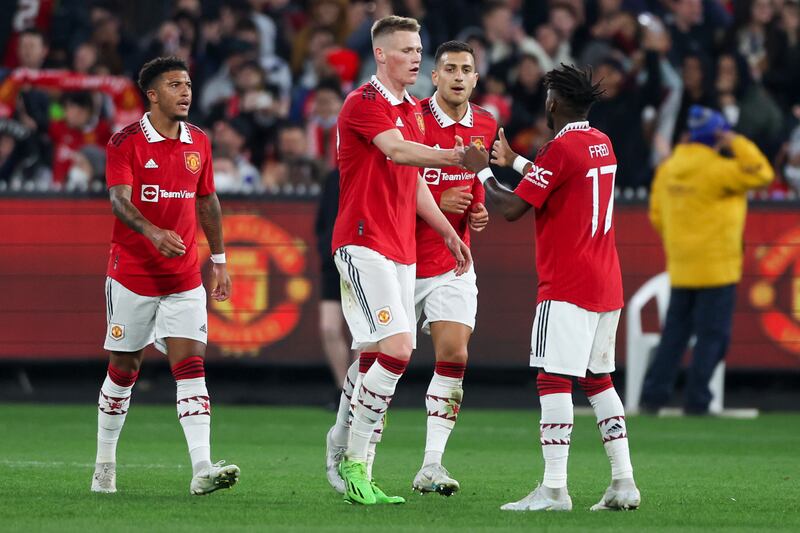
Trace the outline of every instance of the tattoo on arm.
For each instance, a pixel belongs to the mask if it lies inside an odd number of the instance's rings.
[[[150,229],[154,227],[152,223],[145,218],[138,209],[131,202],[131,186],[127,185],[117,185],[110,188],[110,197],[112,209],[112,213],[124,223],[133,230],[141,234],[145,234]]]
[[[224,246],[222,228],[222,219],[220,202],[215,192],[206,196],[198,197],[197,206],[199,221],[208,241],[210,248],[212,254],[224,253]]]

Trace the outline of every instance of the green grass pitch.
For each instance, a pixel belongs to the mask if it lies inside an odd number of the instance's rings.
[[[184,440],[173,408],[136,405],[135,398],[118,448],[117,495],[95,495],[89,491],[95,448],[95,406],[0,405],[0,531],[165,531],[169,532],[234,531],[401,531],[460,532],[516,530],[577,531],[800,530],[800,414],[767,414],[755,420],[629,418],[628,426],[637,481],[643,496],[642,508],[635,512],[591,513],[587,508],[598,500],[608,483],[609,467],[592,417],[576,416],[569,465],[569,487],[575,509],[570,513],[501,513],[499,505],[527,495],[541,475],[542,463],[537,437],[538,412],[463,410],[444,461],[463,488],[453,497],[411,494],[410,484],[420,464],[424,443],[425,414],[422,410],[392,410],[376,464],[376,477],[387,492],[404,495],[408,501],[402,506],[366,508],[348,505],[328,487],[324,473],[324,436],[335,415],[318,409],[215,406],[212,426],[213,458],[237,463],[242,469],[241,481],[234,489],[196,498],[187,494],[191,474]]]

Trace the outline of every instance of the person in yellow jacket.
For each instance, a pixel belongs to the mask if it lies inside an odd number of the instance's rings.
[[[650,219],[663,241],[671,284],[671,296],[661,340],[654,359],[646,375],[642,393],[642,410],[655,412],[669,401],[689,339],[695,334],[696,341],[688,374],[684,411],[688,414],[707,414],[711,396],[708,384],[716,366],[725,356],[730,340],[736,285],[742,279],[743,237],[748,191],[768,185],[775,175],[768,160],[755,144],[741,135],[733,133],[721,113],[699,106],[692,106],[689,111],[689,142],[677,146],[672,155],[658,167],[653,183],[650,200]]]

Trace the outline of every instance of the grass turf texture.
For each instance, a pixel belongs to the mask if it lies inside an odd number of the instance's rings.
[[[637,481],[643,495],[643,508],[634,512],[589,513],[609,482],[609,468],[593,417],[576,417],[569,462],[569,487],[575,509],[570,513],[516,513],[499,511],[499,505],[526,496],[543,473],[538,438],[538,412],[464,410],[444,461],[463,489],[450,499],[433,494],[423,496],[410,493],[410,484],[420,465],[424,443],[424,410],[393,410],[377,458],[375,476],[387,493],[406,496],[406,505],[365,508],[346,504],[329,488],[324,475],[324,436],[335,415],[318,409],[215,406],[212,428],[213,460],[225,459],[242,467],[241,482],[231,490],[200,497],[187,494],[191,473],[182,434],[173,407],[137,406],[134,399],[118,450],[117,495],[98,495],[89,492],[95,449],[95,408],[91,406],[0,405],[0,521],[1,531],[291,531],[493,531],[541,528],[554,531],[669,530],[800,530],[800,415],[764,415],[755,420],[629,418],[628,424]]]

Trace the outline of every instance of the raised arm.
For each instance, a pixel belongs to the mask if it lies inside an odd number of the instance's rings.
[[[398,129],[389,129],[375,136],[372,142],[387,156],[394,162],[398,164],[422,167],[433,167],[440,168],[450,166],[461,166],[464,152],[463,140],[457,135],[454,149],[436,149],[416,142],[405,140]]]
[[[530,209],[531,205],[497,181],[489,167],[489,154],[483,147],[479,149],[471,145],[465,152],[464,167],[476,173],[484,187],[486,196],[499,208],[504,218],[509,221],[514,221],[518,219]],[[495,161],[506,163],[505,153],[500,158],[495,157]],[[502,128],[500,132],[501,139],[507,146]],[[530,164],[526,164],[526,170],[530,168]]]
[[[116,217],[133,230],[145,236],[164,257],[173,257],[185,255],[186,248],[180,236],[174,231],[157,227],[144,217],[137,207],[132,204],[131,199],[132,186],[128,185],[114,185],[109,190],[112,212]]]
[[[223,301],[229,298],[231,293],[231,279],[227,272],[223,238],[221,207],[216,193],[197,197],[197,208],[198,218],[208,242],[212,256],[214,276],[211,296],[218,301]]]

